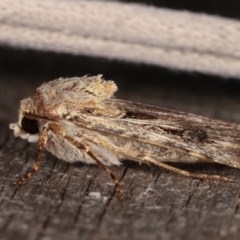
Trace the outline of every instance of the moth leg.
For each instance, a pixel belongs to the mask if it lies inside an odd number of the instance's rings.
[[[115,189],[116,194],[120,200],[121,198],[122,200],[123,195],[121,190],[120,181],[115,175],[111,169],[107,166],[105,165],[95,157],[93,153],[89,151],[85,151],[90,155],[88,156],[91,156],[93,160],[94,159],[98,166],[104,170],[107,174],[108,175],[110,176],[115,184],[116,188]]]
[[[77,148],[85,152],[95,161],[97,165],[105,171],[111,178],[115,184],[115,192],[119,199],[122,199],[122,193],[120,185],[120,180],[116,177],[114,173],[109,167],[105,165],[99,160],[98,159],[88,148],[88,147],[83,144],[78,142],[79,141],[75,141],[72,137],[68,136],[63,136],[64,139],[68,140],[68,142],[69,142]]]
[[[18,186],[26,183],[26,181],[30,179],[38,170],[41,162],[43,150],[44,150],[47,140],[47,128],[43,128],[43,130],[39,133],[38,150],[36,159],[34,164],[31,169],[27,172],[27,174],[18,180],[13,183],[14,185]]]
[[[226,177],[221,176],[219,175],[215,175],[200,173],[194,173],[184,170],[174,167],[162,162],[159,162],[155,160],[147,158],[147,159],[145,158],[146,163],[151,163],[155,165],[163,168],[168,170],[182,175],[186,177],[193,178],[201,179],[206,180],[217,180],[229,182],[233,182],[233,179]]]

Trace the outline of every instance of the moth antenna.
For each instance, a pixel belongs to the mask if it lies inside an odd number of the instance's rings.
[[[199,173],[194,173],[184,170],[174,167],[162,162],[159,162],[153,159],[147,158],[143,159],[149,164],[150,163],[159,167],[161,167],[168,170],[184,176],[190,178],[194,178],[206,180],[215,180],[227,182],[234,182],[234,180],[230,178],[218,175],[209,174]]]
[[[18,186],[25,184],[38,170],[39,169],[42,158],[42,154],[46,144],[47,140],[47,130],[46,128],[42,128],[44,129],[39,133],[38,150],[36,159],[34,164],[31,169],[27,172],[27,174],[13,183],[13,185]]]

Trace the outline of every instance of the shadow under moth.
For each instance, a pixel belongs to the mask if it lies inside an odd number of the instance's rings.
[[[240,168],[240,126],[236,124],[215,120],[196,115],[119,99],[113,98],[118,86],[112,81],[105,81],[101,75],[91,77],[87,76],[68,78],[61,78],[42,84],[31,97],[23,99],[20,104],[18,123],[10,123],[10,129],[14,130],[14,135],[30,142],[38,142],[38,151],[35,163],[29,172],[15,183],[19,185],[25,183],[39,168],[42,152],[45,149],[59,158],[69,162],[80,161],[91,164],[95,164],[104,169],[116,184],[116,192],[119,187],[119,181],[110,168],[111,165],[120,165],[121,161],[126,159],[135,161],[139,163],[152,164],[183,175],[189,177],[218,180],[231,181],[231,179],[223,176],[189,172],[169,165],[168,162],[184,162],[188,163],[207,162],[213,162],[223,164],[231,167]]]

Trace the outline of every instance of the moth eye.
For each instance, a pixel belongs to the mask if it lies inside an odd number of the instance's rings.
[[[30,118],[23,117],[22,119],[21,126],[24,131],[31,134],[35,134],[39,132],[37,121],[33,119],[28,119]]]

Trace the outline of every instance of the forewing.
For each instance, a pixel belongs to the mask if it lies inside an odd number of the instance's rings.
[[[169,159],[165,158],[164,161],[183,161],[181,158],[177,159],[170,159],[177,156],[185,158],[190,157],[197,158],[201,161],[211,161],[235,167],[240,168],[240,152],[239,148],[240,138],[240,129],[239,125],[224,122],[182,112],[125,101],[117,99],[112,99],[105,103],[106,109],[108,104],[112,107],[113,105],[122,112],[117,118],[98,115],[94,116],[90,114],[74,117],[71,121],[76,125],[97,131],[119,142],[119,148],[127,144],[134,148],[135,144],[140,146],[141,154],[144,154],[145,151],[150,154],[151,150],[160,155],[160,151],[169,150],[167,151],[175,154],[166,154]],[[159,152],[155,150],[159,148]]]

